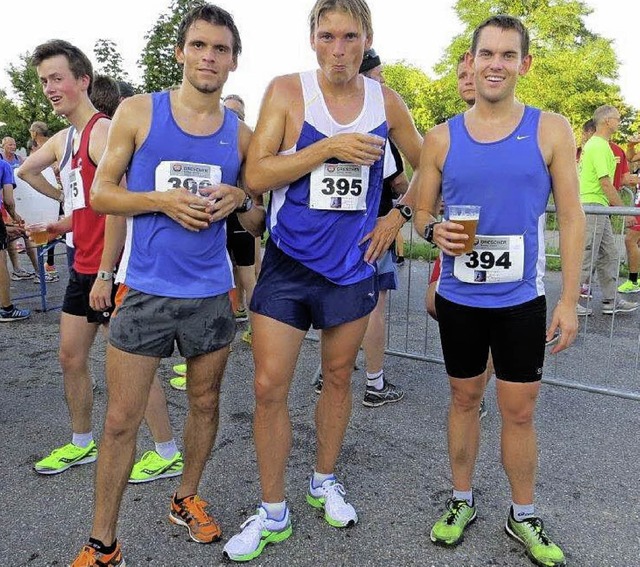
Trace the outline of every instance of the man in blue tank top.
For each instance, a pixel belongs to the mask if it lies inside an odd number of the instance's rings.
[[[493,16],[476,28],[467,60],[475,72],[476,102],[470,110],[433,129],[425,136],[419,171],[416,229],[443,251],[443,263],[435,301],[446,368],[451,388],[448,443],[454,490],[443,515],[431,529],[430,540],[439,545],[454,546],[461,542],[465,528],[476,519],[476,503],[472,490],[472,476],[479,445],[479,405],[484,393],[487,356],[491,349],[495,367],[498,402],[502,419],[502,461],[511,486],[512,502],[505,528],[509,535],[523,544],[534,564],[548,566],[564,565],[564,552],[549,539],[533,506],[537,450],[533,418],[541,381],[545,344],[559,329],[560,339],[550,352],[559,353],[574,341],[578,328],[576,310],[585,217],[579,204],[574,141],[571,127],[564,117],[526,107],[514,98],[518,77],[527,73],[531,64],[528,32],[518,19],[508,16]],[[558,210],[563,290],[546,330],[546,307],[542,278],[544,270],[544,213],[551,190]],[[463,225],[449,220],[437,224],[434,210],[441,193],[446,205],[479,205],[481,209],[472,251],[463,253],[468,236],[462,233]]]
[[[406,106],[394,91],[358,74],[365,50],[371,47],[373,36],[370,11],[364,0],[317,0],[310,14],[310,36],[320,69],[274,78],[265,95],[247,162],[247,185],[256,197],[273,188],[268,215],[270,238],[250,307],[252,316],[256,403],[254,433],[262,490],[262,505],[243,525],[243,530],[225,545],[224,554],[232,560],[245,561],[258,557],[267,543],[282,541],[291,535],[291,523],[285,496],[285,468],[291,445],[291,427],[288,414],[287,398],[301,344],[310,325],[323,329],[321,352],[324,383],[316,411],[318,448],[315,470],[307,486],[307,502],[322,511],[328,524],[341,528],[357,523],[356,509],[345,500],[345,489],[333,474],[351,411],[351,377],[354,361],[377,297],[374,262],[389,248],[402,224],[413,215],[409,207],[402,206],[377,219],[382,184],[383,146],[390,136],[415,169],[418,164],[420,139]]]
[[[178,89],[128,98],[122,102],[114,119],[106,149],[98,168],[91,194],[91,204],[97,212],[128,217],[125,248],[118,276],[128,288],[111,322],[107,355],[108,405],[96,476],[94,517],[90,540],[75,560],[73,566],[125,565],[116,536],[117,515],[135,452],[136,436],[152,381],[161,358],[171,356],[175,343],[187,361],[189,379],[187,383],[190,405],[185,427],[185,463],[181,483],[171,501],[169,521],[187,528],[191,538],[200,544],[219,540],[222,530],[207,510],[207,503],[197,495],[199,481],[217,434],[219,390],[236,324],[227,294],[233,283],[225,243],[225,218],[235,210],[255,229],[263,217],[255,208],[247,213],[248,197],[237,185],[251,134],[250,129],[220,103],[220,95],[230,72],[235,71],[242,44],[231,14],[209,3],[192,8],[184,17],[178,29],[176,57],[183,66],[183,81]],[[127,189],[118,185],[126,172]]]

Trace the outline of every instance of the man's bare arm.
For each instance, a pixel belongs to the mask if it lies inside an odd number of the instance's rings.
[[[544,135],[551,139],[552,153],[549,168],[552,180],[552,187],[559,228],[559,241],[562,270],[562,291],[558,304],[553,312],[552,319],[547,331],[547,341],[552,338],[558,328],[561,333],[560,339],[550,352],[555,353],[568,347],[576,337],[578,326],[576,312],[576,305],[579,295],[581,265],[584,249],[585,216],[579,200],[579,185],[575,163],[575,142],[569,122],[563,116],[545,113],[543,117],[542,127]]]
[[[27,183],[37,191],[59,202],[64,201],[64,193],[46,180],[42,173],[47,167],[51,166],[62,158],[60,154],[61,143],[63,146],[66,133],[66,129],[52,136],[37,152],[30,155],[16,171],[16,175],[21,179]]]
[[[255,196],[286,185],[304,176],[329,159],[337,158],[345,162],[363,165],[371,165],[382,156],[383,138],[361,133],[341,134],[320,140],[301,150],[287,155],[279,155],[285,136],[288,114],[292,106],[300,105],[302,96],[298,74],[275,78],[268,87],[263,100],[257,125],[248,151],[246,170],[246,181],[248,190]]]

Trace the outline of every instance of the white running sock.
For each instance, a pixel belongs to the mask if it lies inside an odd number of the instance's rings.
[[[166,442],[159,443],[155,443],[155,449],[158,454],[163,458],[167,460],[171,460],[175,456],[178,451],[175,439],[171,439],[170,441]]]
[[[79,447],[86,448],[93,440],[93,435],[91,430],[90,432],[86,433],[79,434],[74,432],[72,436],[72,444],[73,444]]]
[[[458,491],[454,489],[452,495],[454,499],[459,500],[466,500],[469,506],[473,506],[473,495],[472,490],[468,491]]]
[[[262,502],[261,507],[265,509],[268,518],[276,522],[283,522],[286,516],[287,505],[286,504],[286,500],[281,502],[273,503]]]
[[[531,518],[535,516],[535,509],[534,504],[523,505],[519,505],[512,502],[513,517],[516,521],[521,522],[527,519]]]
[[[367,372],[367,388],[373,388],[377,390],[382,390],[384,386],[384,374],[383,370],[379,370],[381,371],[375,373],[371,373]]]

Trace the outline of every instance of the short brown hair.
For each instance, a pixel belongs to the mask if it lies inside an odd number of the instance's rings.
[[[54,39],[37,46],[31,58],[31,62],[34,67],[39,66],[44,60],[61,55],[67,59],[71,72],[76,79],[79,79],[86,75],[90,78],[88,90],[88,94],[91,93],[93,78],[93,68],[91,62],[81,50],[65,40]]]
[[[90,99],[96,109],[110,117],[114,114],[120,102],[120,93],[117,82],[111,77],[104,75],[96,75],[94,82],[93,89]]]
[[[525,58],[529,53],[530,40],[528,30],[519,19],[509,15],[497,15],[489,17],[485,20],[474,30],[471,45],[471,53],[475,56],[481,31],[485,28],[491,26],[496,27],[502,30],[514,30],[519,33],[521,40],[521,56]]]
[[[234,61],[236,61],[242,50],[242,45],[240,35],[233,18],[231,14],[225,10],[215,5],[206,3],[202,3],[193,7],[183,18],[179,25],[177,39],[177,45],[180,49],[184,49],[187,31],[196,21],[201,20],[205,21],[213,25],[227,27],[231,32],[233,39],[232,51]]]

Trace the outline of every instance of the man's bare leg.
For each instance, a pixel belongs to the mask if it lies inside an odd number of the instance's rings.
[[[450,377],[451,396],[448,421],[448,443],[450,463],[454,490],[465,492],[472,491],[472,478],[478,451],[480,434],[479,407],[483,396],[486,383],[486,372],[472,378],[459,379]]]
[[[306,332],[262,315],[252,313],[253,337],[253,348],[255,367],[255,389],[256,405],[254,417],[254,435],[262,492],[262,499],[266,502],[282,502],[285,498],[285,469],[291,446],[291,425],[288,411],[287,398],[302,342]]]
[[[534,422],[535,408],[541,382],[521,383],[508,382],[497,379],[496,383],[499,408],[502,416],[501,448],[502,454],[502,463],[510,483],[513,502],[522,505],[534,503],[534,489],[537,464],[537,440]]]
[[[358,350],[362,342],[368,321],[368,316],[336,327],[323,330],[321,343],[323,383],[322,392],[318,401],[316,412],[317,446],[317,459],[316,472],[323,474],[333,473],[341,449],[344,436],[351,412],[352,396],[351,377]]]
[[[189,402],[189,411],[186,419],[184,433],[185,463],[181,483],[177,491],[177,498],[183,498],[197,493],[200,480],[206,463],[211,453],[217,434],[219,419],[219,398],[220,388],[230,348],[227,346],[216,351],[187,359],[187,371],[189,378],[187,382],[187,395]]]
[[[59,353],[60,363],[62,368],[66,400],[71,420],[72,432],[77,433],[89,433],[92,429],[91,417],[93,404],[93,390],[88,367],[88,359],[90,350],[95,338],[99,325],[95,323],[89,323],[85,316],[77,316],[62,312],[60,322],[60,348]]]
[[[366,373],[373,374],[379,372],[383,369],[384,354],[386,334],[385,329],[385,323],[387,290],[379,291],[379,298],[375,308],[370,315],[363,340],[362,345],[365,355]]]
[[[130,354],[108,345],[107,354],[106,372],[108,396],[107,413],[98,457],[95,482],[95,502],[93,526],[91,536],[106,545],[111,545],[116,537],[116,526],[121,502],[134,460],[138,430],[146,408],[149,395],[149,390],[159,363],[159,358]]]

